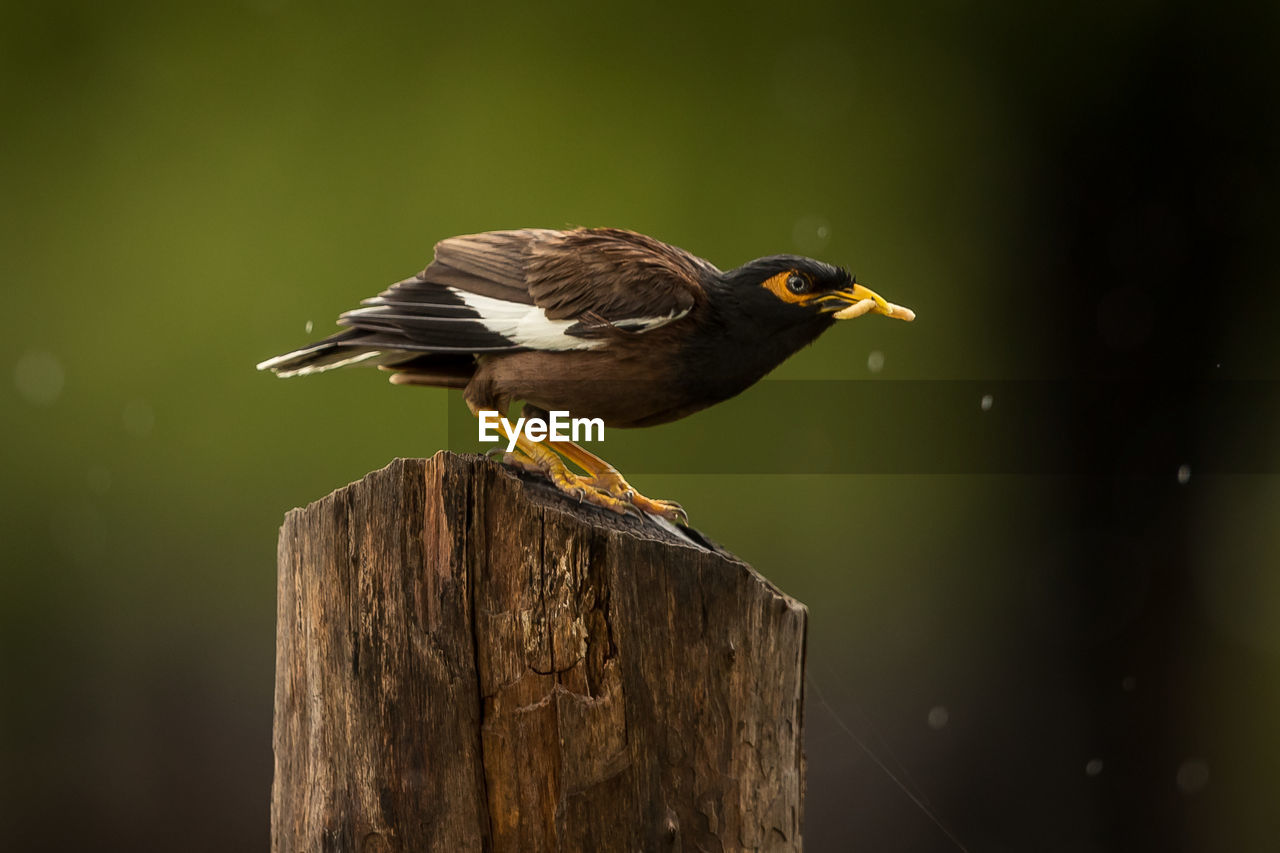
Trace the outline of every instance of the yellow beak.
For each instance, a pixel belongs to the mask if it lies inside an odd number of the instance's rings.
[[[915,313],[907,308],[888,302],[872,290],[855,283],[850,288],[830,295],[851,304],[836,311],[833,315],[834,319],[841,320],[857,318],[871,312],[878,313],[891,318],[899,319],[909,322],[915,319]]]

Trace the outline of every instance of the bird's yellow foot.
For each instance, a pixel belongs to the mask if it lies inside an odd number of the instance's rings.
[[[525,471],[542,474],[560,491],[577,500],[605,508],[620,514],[653,515],[675,522],[687,523],[687,514],[677,502],[651,499],[637,492],[613,467],[575,445],[565,442],[547,442],[543,444],[528,442],[521,436],[517,450],[504,454],[504,463]],[[565,457],[588,472],[585,476],[574,473],[565,463]]]
[[[570,470],[558,456],[551,454],[536,461],[519,450],[504,454],[504,463],[528,472],[542,475],[552,483],[558,490],[581,503],[585,502],[622,514],[642,515],[643,509],[622,496],[617,496],[597,486],[593,478],[579,475]]]
[[[649,498],[636,491],[615,468],[605,463],[601,467],[584,479],[597,490],[621,501],[625,501],[643,512],[664,518],[673,522],[688,523],[688,517],[681,505],[673,501]],[[573,457],[568,457],[577,464],[584,464]],[[590,472],[593,466],[588,464],[583,467]],[[560,444],[556,442],[557,450]]]

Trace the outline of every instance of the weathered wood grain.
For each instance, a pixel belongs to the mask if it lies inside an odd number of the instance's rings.
[[[400,460],[288,516],[280,533],[272,845],[274,851],[357,851],[482,850],[504,851],[795,850],[801,849],[803,680],[806,610],[744,564],[718,549],[697,547],[651,524],[581,506],[483,459],[442,453],[429,460]]]

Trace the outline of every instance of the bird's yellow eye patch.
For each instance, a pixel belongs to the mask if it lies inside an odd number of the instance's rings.
[[[802,272],[795,270],[788,270],[770,277],[761,284],[769,290],[782,301],[793,304],[802,304],[811,300],[815,296],[812,278]]]

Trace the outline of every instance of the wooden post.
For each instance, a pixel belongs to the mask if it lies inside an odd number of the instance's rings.
[[[806,609],[738,560],[718,549],[699,547],[654,524],[580,506],[550,488],[481,458],[441,453],[429,460],[400,460],[286,517],[279,539],[272,847],[273,851],[507,851],[800,850],[804,767],[802,736]]]

